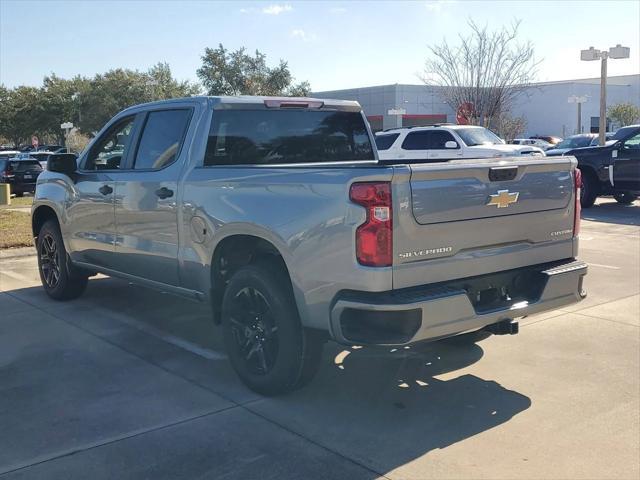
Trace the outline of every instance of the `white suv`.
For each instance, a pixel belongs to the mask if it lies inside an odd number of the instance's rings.
[[[443,161],[456,159],[525,156],[545,156],[544,150],[530,145],[508,145],[491,131],[483,127],[463,125],[432,125],[434,126],[399,128],[378,132],[375,137],[380,160],[414,160]]]

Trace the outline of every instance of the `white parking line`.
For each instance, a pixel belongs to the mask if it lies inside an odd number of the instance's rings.
[[[16,280],[29,283],[34,282],[35,280],[15,272],[4,270],[0,272],[0,276],[5,275]]]
[[[591,266],[608,269],[616,270],[620,270],[620,267],[613,266],[594,263],[586,263],[590,266]]]

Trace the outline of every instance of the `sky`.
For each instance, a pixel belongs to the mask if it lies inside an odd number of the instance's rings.
[[[178,79],[194,81],[205,48],[222,44],[229,49],[245,47],[250,51],[257,49],[266,54],[269,65],[275,65],[280,58],[286,60],[297,81],[308,80],[315,91],[401,83],[418,84],[430,46],[446,40],[454,44],[459,34],[467,34],[469,18],[494,30],[521,19],[519,40],[532,42],[539,61],[537,81],[599,77],[599,62],[580,62],[580,50],[593,46],[601,50],[620,44],[631,47],[631,59],[609,61],[609,75],[640,74],[640,0],[509,1],[429,0],[407,2],[359,1],[331,2],[312,1],[234,2],[195,1],[40,1],[0,0],[0,82],[8,87],[23,85],[40,86],[44,76],[54,73],[67,79],[78,74],[89,76],[119,67],[144,71],[158,62],[167,62]]]

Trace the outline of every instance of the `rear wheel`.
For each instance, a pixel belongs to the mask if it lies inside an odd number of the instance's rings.
[[[587,169],[582,172],[582,185],[580,191],[580,200],[582,208],[589,208],[593,206],[598,195],[599,191],[597,179],[594,174],[590,173]]]
[[[81,273],[70,265],[59,228],[57,222],[53,220],[48,220],[39,231],[37,241],[38,264],[41,281],[46,293],[55,300],[69,300],[79,297],[84,291],[88,282],[88,275]]]
[[[637,195],[634,195],[629,192],[622,192],[614,194],[614,199],[619,203],[625,205],[629,205],[635,201],[638,198]]]
[[[251,389],[263,395],[276,395],[299,388],[313,378],[320,364],[324,339],[319,332],[305,328],[301,325],[288,278],[277,264],[266,263],[246,266],[239,269],[231,278],[224,293],[222,305],[222,322],[226,349],[233,367],[242,380]]]

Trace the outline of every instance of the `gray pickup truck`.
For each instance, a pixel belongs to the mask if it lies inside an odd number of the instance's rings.
[[[103,273],[212,304],[214,322],[220,323],[230,361],[242,380],[255,391],[272,395],[296,388],[312,378],[320,362],[323,344],[329,339],[349,345],[401,345],[434,340],[483,329],[496,333],[516,333],[518,318],[575,302],[586,296],[582,287],[587,265],[577,260],[580,176],[574,157],[459,160],[435,163],[379,162],[371,130],[357,102],[295,98],[241,97],[195,97],[134,106],[115,116],[78,158],[63,154],[52,157],[38,181],[32,214],[42,285],[49,296],[62,301],[82,294],[91,275]]]

